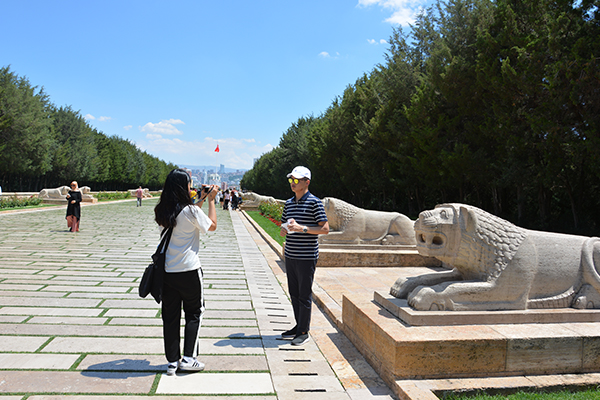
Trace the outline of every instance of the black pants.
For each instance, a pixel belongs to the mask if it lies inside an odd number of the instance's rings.
[[[205,307],[204,302],[202,272],[199,268],[198,270],[178,273],[165,273],[162,300],[162,313],[165,354],[168,362],[174,362],[181,359],[180,342],[180,325],[182,304],[185,315],[184,344],[183,355],[195,358],[199,351],[199,332]]]
[[[317,260],[305,260],[291,259],[286,257],[285,260],[287,281],[298,332],[299,333],[309,332],[310,326],[312,299],[312,288]]]

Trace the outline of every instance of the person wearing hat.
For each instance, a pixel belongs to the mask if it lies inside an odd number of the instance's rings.
[[[287,281],[296,323],[292,329],[282,333],[282,338],[292,339],[292,345],[302,345],[311,339],[308,334],[310,327],[312,296],[312,285],[319,253],[318,240],[318,235],[329,233],[329,226],[324,207],[320,199],[313,195],[308,190],[312,174],[308,168],[301,166],[297,166],[287,175],[290,186],[295,195],[286,201],[282,215],[282,228],[279,235],[286,237],[284,251]]]

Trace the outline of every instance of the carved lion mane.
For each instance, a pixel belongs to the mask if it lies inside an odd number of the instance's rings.
[[[479,265],[482,269],[480,278],[487,281],[497,278],[506,267],[515,254],[526,235],[526,230],[485,211],[475,207],[469,207],[470,211],[478,217],[474,232],[462,229],[461,236],[460,251],[454,260],[454,264],[460,264]],[[443,206],[452,207],[456,219],[460,213],[460,209],[451,203]],[[458,227],[459,221],[455,220],[454,224]]]
[[[330,229],[336,231],[344,231],[348,223],[360,209],[353,205],[337,198],[324,198],[323,203],[326,211]]]

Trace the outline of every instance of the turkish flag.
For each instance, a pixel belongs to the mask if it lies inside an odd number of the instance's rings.
[[[219,146],[217,143],[217,146],[215,150],[215,152],[219,152],[220,150],[219,151]]]

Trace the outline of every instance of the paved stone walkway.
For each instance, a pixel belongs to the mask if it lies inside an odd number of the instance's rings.
[[[131,201],[86,206],[82,209],[81,232],[74,234],[67,231],[64,208],[40,211],[0,214],[0,399],[5,400],[56,400],[60,399],[133,400],[150,396],[157,399],[324,399],[390,399],[389,391],[351,345],[317,309],[313,318],[312,341],[298,348],[277,337],[292,325],[292,310],[275,263],[239,213],[218,210],[218,231],[202,237],[205,250],[201,257],[205,279],[207,309],[201,330],[201,359],[206,365],[205,372],[167,377],[163,350],[160,308],[151,297],[142,300],[137,294],[138,281],[158,242],[158,230],[153,220],[154,201],[146,199],[140,209]]]

